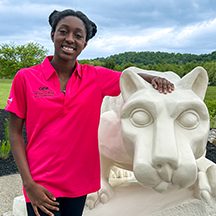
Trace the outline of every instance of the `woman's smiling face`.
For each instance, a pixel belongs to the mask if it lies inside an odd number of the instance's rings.
[[[53,43],[54,41],[55,52],[55,56],[60,58],[64,60],[75,60],[82,51],[86,46],[87,45],[86,38],[86,29],[84,24],[82,20],[75,16],[69,16],[62,18],[57,24],[55,32],[51,32],[51,36]]]

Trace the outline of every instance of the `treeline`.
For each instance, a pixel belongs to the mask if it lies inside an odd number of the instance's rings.
[[[148,52],[128,52],[112,55],[106,58],[97,58],[93,60],[98,60],[102,62],[106,62],[109,59],[115,60],[116,64],[123,65],[128,64],[126,63],[131,62],[132,64],[141,65],[139,66],[153,64],[165,64],[163,63],[172,64],[183,65],[190,62],[195,63],[200,63],[205,62],[216,61],[216,51],[215,51],[210,54],[203,54],[199,55],[191,54],[183,54],[179,53],[175,54],[176,53],[156,52],[152,52],[146,51]]]
[[[106,58],[98,58],[86,60],[80,60],[79,62],[82,64],[89,64],[97,66],[104,66],[104,67],[119,71],[123,71],[126,67],[134,66],[138,67],[142,69],[160,71],[172,71],[176,73],[181,77],[188,73],[197,66],[202,66],[207,70],[209,78],[210,85],[216,86],[216,50],[210,54],[203,54],[199,55],[191,54],[187,54],[159,52],[127,52],[110,56]],[[43,61],[43,60],[48,53],[48,50],[38,43],[31,42],[23,45],[17,45],[13,42],[9,43],[0,45],[0,78],[4,78],[13,79],[17,71],[25,67],[29,67],[37,64]]]
[[[158,52],[126,52],[121,54],[115,55],[110,56],[106,58],[97,58],[89,60],[84,60],[78,61],[82,64],[89,64],[97,66],[103,66],[118,71],[122,71],[126,68],[131,66],[135,66],[145,70],[166,71],[172,71],[176,73],[181,77],[182,77],[193,69],[198,66],[202,66],[207,70],[209,78],[209,84],[216,87],[216,50],[210,54],[203,54],[199,55],[191,54],[182,54],[178,53],[176,54],[172,53]]]

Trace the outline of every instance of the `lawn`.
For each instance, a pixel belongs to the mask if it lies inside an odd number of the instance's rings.
[[[8,80],[0,79],[0,109],[2,109],[7,105],[7,101],[10,91],[12,83],[12,80]]]
[[[10,89],[12,84],[12,80],[8,80],[0,79],[0,109],[2,109],[6,106],[8,97],[9,95]],[[205,100],[216,100],[216,86],[208,86],[205,98]]]
[[[205,100],[216,100],[216,86],[208,86],[205,98]]]

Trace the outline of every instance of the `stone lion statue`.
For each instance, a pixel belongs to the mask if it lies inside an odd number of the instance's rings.
[[[102,175],[102,187],[99,192],[89,195],[86,203],[96,216],[97,203],[109,203],[116,196],[112,186],[109,182],[109,174],[113,165],[133,172],[135,179],[143,189],[143,194],[147,191],[155,196],[160,196],[162,200],[165,193],[168,198],[171,191],[175,191],[177,197],[184,189],[191,190],[191,197],[182,201],[195,200],[202,200],[210,207],[216,195],[216,165],[205,157],[206,146],[209,130],[209,117],[208,110],[204,102],[203,103],[208,83],[208,79],[207,72],[201,67],[196,68],[182,78],[172,72],[165,72],[147,71],[134,67],[130,67],[124,71],[120,79],[121,95],[117,97],[106,97],[103,103],[99,132],[99,139],[101,159]],[[175,84],[175,90],[171,93],[166,95],[158,93],[152,86],[140,77],[137,73],[148,73],[166,78]],[[145,215],[144,210],[141,215]],[[117,211],[116,215],[120,215]],[[87,213],[84,215],[91,215]]]

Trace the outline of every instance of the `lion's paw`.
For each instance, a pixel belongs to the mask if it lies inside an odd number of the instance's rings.
[[[87,196],[86,205],[90,210],[95,208],[99,203],[105,204],[106,203],[113,197],[114,193],[111,187],[107,184],[106,183],[106,187],[102,187],[102,189],[97,192],[90,194]]]
[[[209,203],[211,203],[214,198],[215,200],[216,196],[216,180],[215,182],[216,176],[216,164],[213,164],[207,168],[206,172],[200,171],[202,172],[198,172],[198,176],[195,189],[195,195],[196,197]]]
[[[88,194],[85,205],[89,207],[88,208],[91,210],[94,209],[99,202],[99,193],[97,192],[89,194]]]

